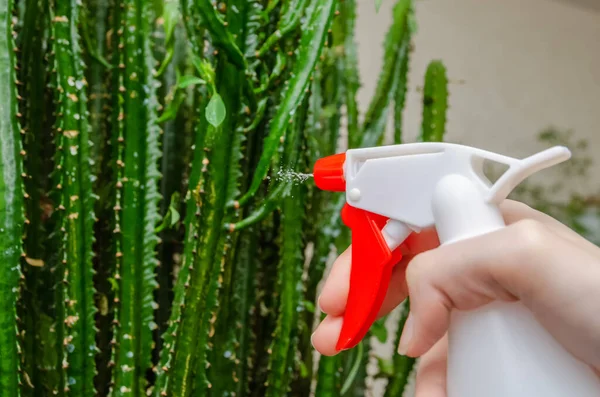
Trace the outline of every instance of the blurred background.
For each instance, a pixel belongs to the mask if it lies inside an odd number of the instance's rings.
[[[596,151],[600,150],[600,0],[416,0],[416,17],[418,25],[411,62],[405,121],[405,142],[413,142],[420,131],[422,95],[420,91],[428,61],[440,58],[448,68],[450,94],[446,141],[461,143],[516,157],[524,157],[555,144],[566,144],[573,150],[573,159],[568,163],[540,173],[526,182],[513,196],[555,216],[595,242],[600,243],[599,223],[600,161],[596,161]],[[362,85],[358,98],[363,113],[374,90],[383,57],[383,39],[390,24],[393,1],[383,0],[378,13],[375,8],[375,0],[358,0],[358,15],[356,36]],[[374,339],[375,355],[385,358],[394,354],[395,346],[378,344]],[[381,382],[372,380],[370,391],[374,397],[381,395]],[[395,316],[390,316],[390,331],[394,330]],[[377,359],[373,356],[374,369]]]

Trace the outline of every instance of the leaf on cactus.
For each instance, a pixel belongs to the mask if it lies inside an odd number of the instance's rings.
[[[221,97],[217,92],[211,98],[206,108],[205,113],[206,120],[215,128],[220,126],[225,119],[226,113],[226,108],[224,103]]]

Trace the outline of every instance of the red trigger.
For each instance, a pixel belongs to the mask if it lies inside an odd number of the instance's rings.
[[[376,319],[386,294],[390,282],[393,266],[399,262],[402,255],[399,247],[392,253],[388,247],[381,232],[388,219],[380,215],[352,207],[346,204],[342,210],[342,221],[352,230],[352,259],[349,294],[343,321],[342,330],[336,346],[337,351],[353,348],[362,340]]]

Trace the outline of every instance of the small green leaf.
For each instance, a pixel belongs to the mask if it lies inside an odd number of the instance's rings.
[[[380,319],[373,324],[370,330],[371,334],[381,343],[385,343],[387,339],[388,335],[387,334],[387,328],[386,328],[384,319]]]
[[[190,86],[199,84],[201,85],[206,84],[206,81],[198,77],[194,76],[187,75],[185,76],[181,76],[178,81],[177,87],[180,89],[184,89]]]
[[[111,285],[111,289],[115,292],[117,292],[119,290],[119,286],[118,283],[115,278],[110,277],[108,280]]]
[[[167,228],[171,228],[177,224],[180,219],[180,215],[177,209],[177,205],[179,202],[179,192],[174,192],[172,196],[171,195],[171,200],[167,212],[164,217],[160,225],[155,228],[155,233],[159,233]]]
[[[164,5],[163,14],[164,21],[165,39],[166,43],[170,43],[176,26],[180,18],[179,9],[179,1],[165,1]]]
[[[304,306],[307,312],[314,313],[315,311],[315,306],[312,302],[308,301],[304,300],[306,301],[303,301]]]
[[[379,10],[383,1],[384,0],[375,0],[375,6],[376,12],[379,12]]]
[[[169,209],[170,215],[170,225],[168,226],[172,227],[177,224],[177,223],[180,219],[180,215],[177,209],[177,206],[179,202],[179,192],[174,192],[171,198]]]
[[[391,377],[394,373],[394,364],[392,359],[386,359],[379,357],[377,357],[378,364],[379,374],[384,377]]]
[[[309,372],[305,362],[301,361],[299,363],[300,370],[300,374],[301,378],[307,378],[309,374]]]
[[[211,64],[207,61],[197,56],[192,56],[192,62],[194,66],[198,72],[201,78],[204,79],[209,86],[214,86],[215,82],[215,73],[214,69]]]
[[[218,127],[224,120],[226,115],[226,110],[225,105],[221,97],[217,92],[212,97],[207,106],[205,112],[206,116],[206,120],[214,127]]]
[[[168,101],[167,105],[160,117],[158,118],[157,123],[162,123],[174,119],[177,115],[179,109],[184,100],[184,95],[181,95],[177,90],[174,94],[174,98]]]

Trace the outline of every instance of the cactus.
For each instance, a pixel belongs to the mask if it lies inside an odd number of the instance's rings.
[[[269,164],[288,123],[292,115],[302,101],[312,73],[318,59],[335,10],[335,0],[326,0],[317,3],[312,7],[308,23],[312,29],[303,29],[299,50],[298,59],[292,74],[292,78],[287,87],[282,103],[279,107],[270,127],[269,134],[265,141],[262,153],[249,189],[239,201],[242,206],[256,191],[269,170]]]
[[[159,127],[157,123],[157,100],[155,94],[157,83],[154,77],[155,61],[151,52],[149,38],[152,11],[150,2],[132,2],[124,0],[113,18],[115,34],[113,68],[114,72],[113,101],[113,139],[115,151],[112,165],[116,170],[113,183],[116,190],[114,205],[114,238],[116,263],[115,276],[117,290],[115,294],[115,319],[113,363],[113,386],[110,394],[114,396],[144,395],[147,387],[146,372],[152,367],[151,354],[153,343],[153,332],[156,326],[153,315],[155,307],[153,294],[156,287],[155,270],[157,263],[155,249],[158,239],[155,230],[159,217],[157,204],[159,199],[157,162],[160,155],[159,142]]]
[[[56,0],[51,6],[51,23],[54,82],[56,89],[56,117],[55,140],[56,144],[55,191],[58,218],[57,225],[61,234],[56,267],[62,279],[57,286],[59,301],[54,304],[63,306],[56,322],[60,364],[66,371],[61,384],[65,392],[83,395],[94,393],[93,380],[96,372],[94,359],[96,351],[94,318],[95,314],[92,256],[94,213],[94,197],[92,192],[91,161],[89,146],[89,131],[86,88],[87,84],[83,70],[84,64],[81,58],[79,38],[75,28],[79,22],[79,10],[77,5],[65,0]]]
[[[425,82],[423,90],[423,108],[421,138],[422,141],[442,141],[446,126],[447,101],[448,95],[446,69],[441,60],[430,61],[425,76]]]
[[[412,0],[398,0],[384,45],[384,63],[375,92],[362,121],[356,95],[360,86],[355,39],[356,0],[195,0],[117,1],[23,0],[16,11],[8,0],[1,7],[5,32],[0,53],[5,72],[0,76],[6,99],[0,124],[0,233],[5,276],[0,286],[3,354],[0,360],[2,395],[20,396],[260,396],[309,395],[314,385],[318,396],[363,395],[368,392],[367,359],[373,354],[368,336],[357,348],[333,357],[316,357],[309,339],[317,319],[316,294],[332,255],[348,247],[350,234],[339,218],[345,197],[320,191],[311,182],[287,177],[295,172],[307,174],[316,160],[344,148],[384,143],[386,121],[394,113],[394,140],[400,143],[414,21]],[[445,100],[424,101],[425,140],[442,139]],[[395,376],[389,377],[388,394],[402,392],[413,361],[400,356],[394,358]],[[425,91],[430,97],[443,98],[445,72],[442,66],[429,67]],[[348,134],[344,134],[342,114],[345,108]]]
[[[24,201],[27,196],[24,190],[22,178],[22,159],[26,154],[21,145],[19,119],[21,115],[18,109],[17,99],[15,50],[12,24],[13,2],[9,0],[4,0],[0,6],[0,19],[3,33],[0,40],[0,61],[2,68],[0,75],[0,85],[5,103],[0,108],[0,151],[2,158],[0,166],[0,260],[2,271],[0,287],[1,300],[0,307],[0,341],[3,350],[0,360],[0,388],[7,396],[19,396],[20,370],[19,349],[17,336],[16,307],[20,273],[20,259],[22,251],[21,241],[24,221]]]
[[[52,146],[50,135],[50,126],[52,122],[45,114],[46,103],[48,98],[45,87],[47,82],[46,64],[44,58],[46,50],[43,35],[48,20],[45,14],[46,1],[28,0],[23,17],[26,27],[19,32],[18,44],[21,48],[19,79],[24,83],[20,86],[23,148],[28,154],[24,160],[24,178],[25,190],[29,196],[25,203],[27,220],[34,220],[25,224],[24,245],[26,260],[21,262],[23,275],[19,311],[20,323],[23,380],[22,396],[35,396],[35,391],[43,388],[47,361],[42,359],[48,346],[43,343],[43,336],[49,332],[49,316],[51,299],[44,299],[45,287],[49,281],[48,266],[43,262],[46,258],[45,247],[48,235],[48,202],[45,192],[49,182],[45,170],[52,166],[47,149]]]

